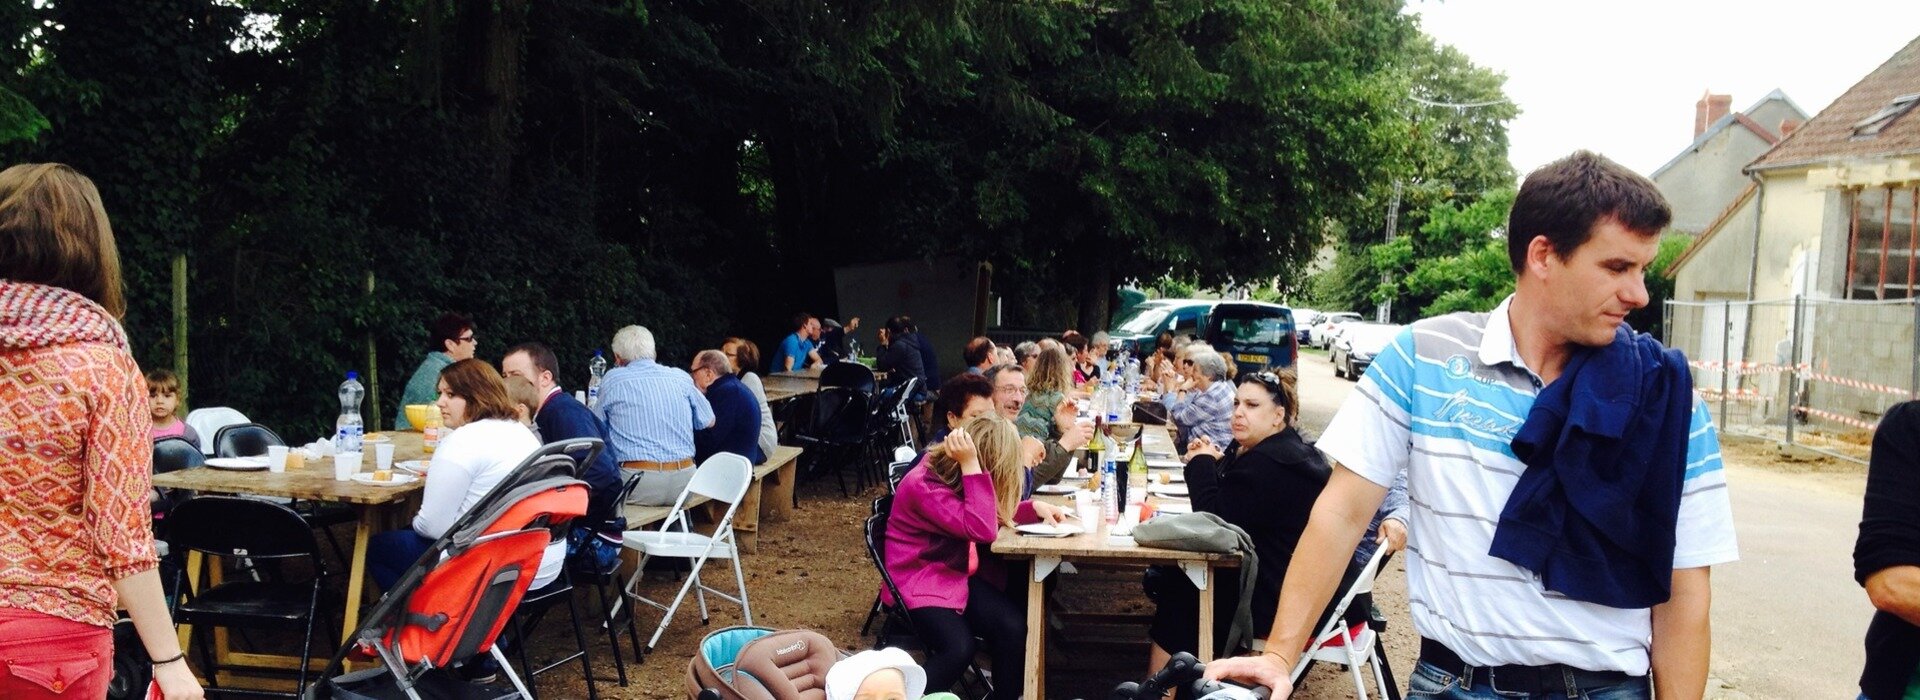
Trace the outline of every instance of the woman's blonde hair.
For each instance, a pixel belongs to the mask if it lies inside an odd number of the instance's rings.
[[[1055,346],[1042,349],[1036,358],[1032,375],[1029,379],[1029,388],[1032,393],[1051,392],[1065,393],[1073,388],[1073,360],[1062,348]]]
[[[112,230],[94,182],[69,166],[53,163],[15,165],[0,172],[0,278],[65,288],[95,301],[116,319],[125,316],[120,263]]]
[[[1021,457],[1019,432],[1013,423],[997,415],[985,415],[965,420],[956,429],[969,435],[975,443],[978,462],[993,482],[998,516],[1003,523],[1011,524],[1015,510],[1021,498],[1025,482],[1025,466]],[[960,464],[947,454],[944,443],[931,448],[927,458],[928,467],[943,483],[957,491],[960,487]]]

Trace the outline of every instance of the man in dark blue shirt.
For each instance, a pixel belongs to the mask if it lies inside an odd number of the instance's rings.
[[[756,465],[766,460],[759,447],[760,419],[758,401],[749,389],[732,374],[726,356],[720,350],[704,350],[696,355],[690,370],[695,384],[705,395],[714,412],[714,423],[709,427],[695,432],[695,463],[703,463],[708,457],[721,452],[740,454]]]
[[[555,354],[543,344],[530,342],[511,347],[501,362],[502,374],[508,377],[519,376],[528,379],[545,397],[533,419],[542,439],[548,443],[581,438],[607,439],[604,428],[590,410],[564,391],[557,383],[558,366]],[[621,529],[619,502],[622,487],[620,474],[609,450],[603,450],[593,461],[583,466],[579,477],[590,486],[590,502],[585,524],[598,532],[619,536]]]

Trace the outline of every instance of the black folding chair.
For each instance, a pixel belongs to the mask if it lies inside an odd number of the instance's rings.
[[[221,457],[247,457],[265,455],[271,446],[286,446],[286,442],[272,430],[258,423],[246,423],[223,427],[214,436],[215,455]]]
[[[904,599],[885,565],[885,545],[888,522],[894,496],[888,493],[872,502],[869,517],[865,520],[864,537],[867,551],[879,574],[886,595],[877,594],[861,631],[862,636],[869,634],[870,627],[875,635],[874,649],[899,645],[897,637],[906,637],[911,643],[924,647],[908,613]],[[969,660],[961,680],[973,697],[983,698],[991,694],[991,684],[973,661]],[[928,688],[929,692],[949,690]],[[877,628],[872,627],[876,621],[880,622]]]
[[[863,364],[848,360],[841,360],[827,365],[822,371],[819,381],[819,387],[823,389],[837,387],[852,388],[871,395],[876,389],[876,375],[872,369]]]
[[[216,686],[220,669],[212,643],[214,627],[296,630],[302,632],[300,662],[296,670],[297,688],[294,694],[222,688],[221,692],[298,697],[307,689],[314,628],[319,614],[325,566],[311,529],[300,516],[284,506],[255,499],[225,496],[203,496],[183,502],[170,516],[169,539],[172,549],[183,554],[192,551],[218,557],[244,557],[256,560],[283,561],[305,558],[310,561],[314,574],[305,582],[237,580],[195,589],[184,582],[189,572],[182,571],[175,584],[182,597],[174,612],[177,623],[191,625],[201,659],[201,669],[210,687]],[[328,624],[319,625],[328,630],[329,648],[337,643]],[[281,675],[285,669],[248,669]],[[329,600],[330,608],[339,608],[340,600]]]
[[[810,448],[807,455],[812,461],[812,468],[808,470],[809,476],[816,476],[823,470],[833,470],[843,496],[847,495],[843,469],[847,462],[861,460],[867,442],[870,398],[866,393],[847,387],[824,388],[815,394],[811,413],[805,417],[805,423],[795,436],[796,441]],[[856,472],[860,488],[864,489],[866,476],[864,472]]]

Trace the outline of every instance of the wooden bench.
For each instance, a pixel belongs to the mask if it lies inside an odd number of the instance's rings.
[[[733,528],[741,550],[746,553],[755,553],[757,548],[757,533],[762,522],[783,522],[791,517],[794,487],[797,477],[797,463],[803,448],[781,445],[767,460],[753,467],[753,478],[733,518]],[[668,517],[672,506],[647,506],[624,504],[628,530],[653,529]],[[724,514],[725,506],[697,494],[689,495],[686,506],[691,510],[696,506],[705,508],[709,522],[717,522]]]

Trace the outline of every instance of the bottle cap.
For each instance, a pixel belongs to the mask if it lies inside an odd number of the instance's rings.
[[[346,378],[350,380],[357,380],[357,376],[358,376],[356,371],[348,371],[346,374]]]

